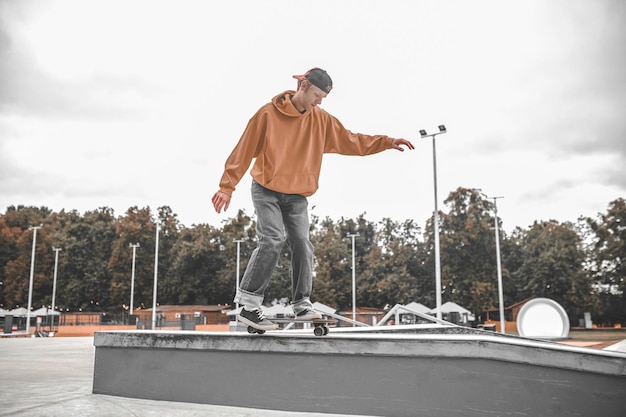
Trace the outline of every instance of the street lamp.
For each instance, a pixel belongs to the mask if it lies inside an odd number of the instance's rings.
[[[352,239],[352,320],[356,322],[356,284],[355,263],[355,238],[359,236],[359,233],[350,234],[350,233],[346,236]],[[356,325],[353,323],[353,327]]]
[[[505,328],[504,310],[503,295],[503,289],[500,252],[499,233],[498,217],[497,208],[497,199],[500,199],[504,197],[490,197],[494,200],[495,231],[496,249],[497,267],[498,289],[499,301],[500,323],[500,333],[506,333]]]
[[[243,239],[236,239],[234,240],[233,240],[237,245],[236,276],[236,290],[237,292],[239,288],[240,272],[240,244],[245,240]],[[236,309],[240,308],[239,307],[239,303],[236,303]]]
[[[441,280],[440,250],[439,233],[438,199],[437,192],[437,176],[436,153],[436,143],[435,139],[437,135],[447,133],[446,127],[443,125],[438,125],[439,132],[431,134],[427,134],[426,130],[420,130],[419,132],[422,138],[432,137],[433,161],[434,193],[434,232],[435,254],[435,270],[436,292],[436,316],[439,320],[442,318],[441,305],[441,293],[442,289]]]
[[[31,258],[30,275],[29,284],[28,307],[27,312],[26,333],[30,335],[30,315],[32,304],[32,297],[34,276],[35,254],[36,242],[37,230],[43,227],[43,223],[38,226],[30,226],[28,230],[33,230],[33,238]]]
[[[53,280],[52,304],[51,332],[52,331],[54,330],[54,316],[55,309],[56,287],[57,277],[58,259],[59,251],[63,250],[60,248],[53,247],[52,249],[55,253],[55,262]]]
[[[134,293],[135,271],[135,267],[136,249],[141,246],[140,245],[139,243],[131,244],[129,242],[129,247],[131,247],[133,251],[132,257],[131,284],[130,298],[129,317],[129,324],[131,319],[130,317],[133,313],[134,303]]]
[[[159,238],[159,226],[160,226],[158,221],[155,222],[156,227],[155,250],[154,275],[153,297],[152,314],[152,330],[156,330],[156,313],[158,277],[158,260]]]

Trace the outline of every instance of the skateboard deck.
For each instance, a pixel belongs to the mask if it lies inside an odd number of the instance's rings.
[[[313,331],[315,336],[324,336],[329,333],[329,329],[328,325],[336,324],[338,320],[334,319],[327,319],[307,320],[303,320],[292,317],[293,318],[269,318],[272,322],[277,323],[309,323],[314,325]],[[264,334],[265,330],[257,329],[251,326],[248,326],[247,331],[251,334]]]

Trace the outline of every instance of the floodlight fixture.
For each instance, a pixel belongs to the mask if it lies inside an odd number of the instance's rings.
[[[423,129],[419,130],[419,131],[421,138],[432,137],[433,139],[438,135],[442,134],[447,133],[447,129],[445,125],[441,124],[442,125],[438,125],[438,130],[436,133],[428,134],[427,131]]]

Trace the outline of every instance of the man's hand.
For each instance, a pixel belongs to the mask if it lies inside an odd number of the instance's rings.
[[[217,191],[212,198],[212,202],[217,213],[220,213],[223,207],[225,213],[228,208],[230,203],[231,197],[228,195],[220,191]]]
[[[407,149],[413,150],[414,149],[414,145],[409,141],[405,139],[393,139],[392,142],[392,149],[395,149],[400,151],[404,151],[404,148],[401,147],[406,145]]]

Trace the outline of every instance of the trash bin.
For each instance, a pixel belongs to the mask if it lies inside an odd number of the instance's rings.
[[[12,328],[13,316],[11,315],[7,315],[5,316],[4,325],[4,331],[3,329],[4,334],[11,334],[12,332]]]
[[[196,329],[196,322],[194,316],[190,315],[181,315],[180,326],[181,324],[181,330],[191,330],[195,331]]]
[[[454,324],[459,324],[460,322],[460,313],[455,311],[451,312],[450,311],[448,321],[452,322]]]
[[[196,325],[195,320],[181,320],[181,330],[196,330]]]

